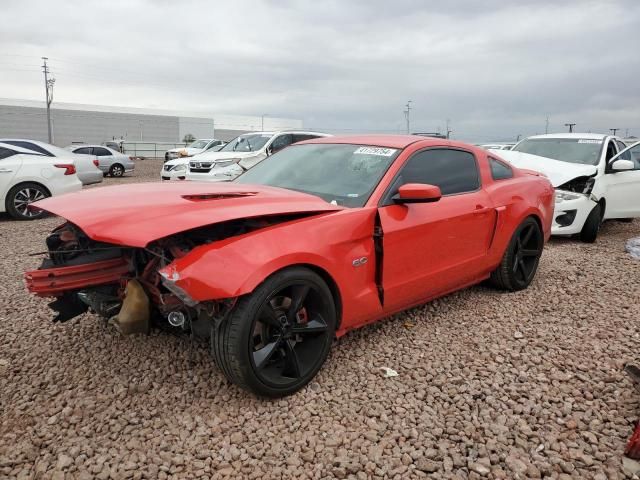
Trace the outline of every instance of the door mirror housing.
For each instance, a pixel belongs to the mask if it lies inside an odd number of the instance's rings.
[[[398,194],[393,197],[394,202],[402,204],[411,203],[430,203],[435,202],[441,199],[442,195],[440,188],[437,186],[428,184],[408,183],[410,184],[405,184],[399,187]]]
[[[633,170],[635,167],[634,162],[630,160],[620,159],[618,159],[611,162],[610,166],[611,170],[615,172],[620,171],[624,171]]]

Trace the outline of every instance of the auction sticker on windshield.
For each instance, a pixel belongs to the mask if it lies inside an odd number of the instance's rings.
[[[579,143],[599,144],[603,143],[602,142],[602,140],[592,139],[579,139],[578,142]]]
[[[354,154],[374,155],[388,157],[392,156],[397,150],[395,149],[375,147],[360,147],[354,151]]]

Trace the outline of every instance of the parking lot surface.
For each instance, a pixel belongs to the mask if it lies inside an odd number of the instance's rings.
[[[46,234],[61,221],[55,218],[19,223],[3,215],[0,219],[0,438],[0,478],[363,478],[560,478],[601,479],[632,478],[622,469],[622,451],[640,411],[640,397],[620,369],[625,362],[639,360],[638,334],[640,264],[623,251],[626,239],[640,234],[640,223],[606,223],[596,244],[554,238],[545,250],[536,279],[528,290],[505,294],[483,286],[467,289],[352,333],[336,342],[327,363],[311,384],[295,396],[275,401],[261,400],[225,382],[204,346],[191,344],[188,338],[155,330],[148,336],[122,337],[90,313],[64,324],[52,324],[46,301],[26,294],[21,273],[37,266]],[[161,161],[137,161],[135,174],[121,179],[106,178],[102,185],[158,180]],[[386,378],[380,367],[394,368],[399,376]]]

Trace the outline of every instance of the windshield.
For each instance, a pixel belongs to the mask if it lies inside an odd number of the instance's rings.
[[[515,146],[512,150],[545,157],[571,163],[594,165],[599,165],[600,157],[603,141],[596,139],[560,138],[540,138],[536,139],[526,139]]]
[[[203,149],[206,147],[209,142],[208,140],[196,140],[196,141],[189,145],[188,148]]]
[[[274,135],[270,134],[243,134],[232,140],[221,149],[218,151],[226,151],[231,152],[235,151],[244,152],[253,152],[261,149],[269,140]]]
[[[236,182],[246,184],[260,184],[290,189],[318,196],[328,202],[348,207],[363,207],[384,174],[400,152],[398,149],[346,144],[304,144],[291,146],[267,158],[239,177]]]

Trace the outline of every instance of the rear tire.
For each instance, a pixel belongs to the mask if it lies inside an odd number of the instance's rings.
[[[543,235],[537,222],[533,217],[528,217],[516,229],[505,251],[499,267],[491,273],[490,282],[497,288],[509,291],[517,291],[527,288],[535,276],[544,245]]]
[[[37,211],[32,211],[27,208],[30,203],[49,197],[50,193],[42,186],[36,183],[28,182],[17,185],[10,189],[6,197],[5,203],[5,207],[8,214],[15,219],[20,220],[32,220],[45,217],[45,212],[41,210]]]
[[[227,378],[233,383],[260,396],[276,398],[292,394],[305,386],[318,372],[327,358],[334,336],[336,325],[336,313],[333,297],[325,282],[315,273],[303,267],[292,267],[272,275],[250,294],[240,298],[229,317],[217,329],[213,326],[210,341],[215,361]]]
[[[125,171],[124,167],[120,164],[119,163],[115,163],[110,167],[109,171],[109,175],[112,177],[121,177],[123,176]]]
[[[588,216],[579,235],[580,241],[587,243],[594,243],[598,235],[600,227],[602,223],[602,205],[598,203],[592,210]]]

